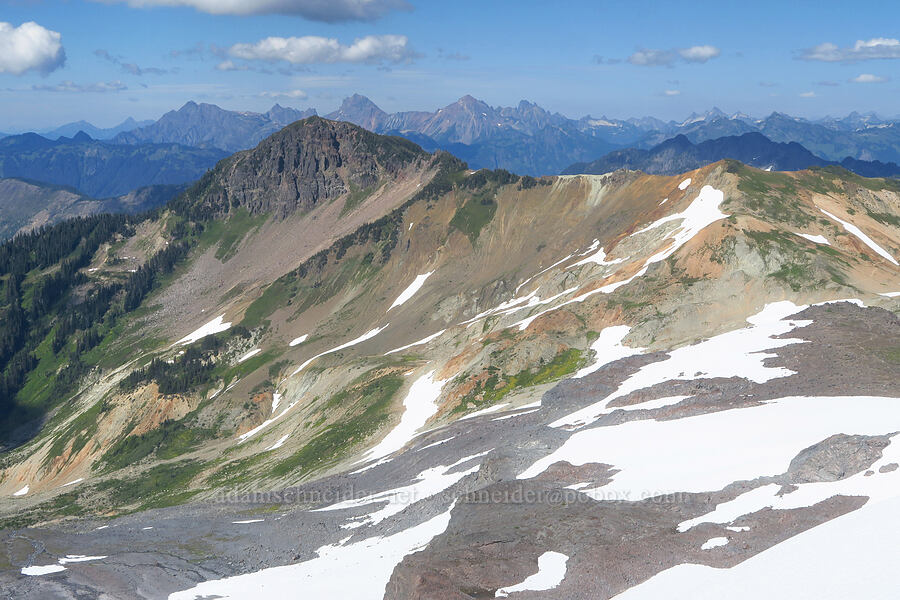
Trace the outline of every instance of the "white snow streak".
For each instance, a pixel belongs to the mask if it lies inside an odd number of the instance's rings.
[[[687,178],[678,185],[678,189],[680,190],[684,190],[691,184],[692,180],[691,178]]]
[[[309,359],[303,363],[296,369],[292,372],[290,376],[294,376],[318,358],[358,344],[374,337],[387,328],[389,324],[387,324],[382,327],[376,328],[351,341],[331,349],[318,354]]]
[[[403,448],[438,410],[437,400],[440,394],[445,381],[434,379],[435,371],[431,371],[418,379],[412,384],[403,403],[405,409],[400,421],[394,429],[389,432],[382,441],[365,454],[364,460],[376,460],[389,455]]]
[[[795,234],[806,239],[815,243],[826,245],[830,245],[829,241],[824,236],[820,235],[807,234],[798,232],[795,232]]]
[[[237,362],[241,363],[247,360],[260,353],[261,351],[262,350],[257,348],[250,351],[245,354],[239,358]]]
[[[403,304],[419,291],[419,289],[423,286],[425,282],[434,272],[433,271],[417,276],[411,284],[401,293],[393,303],[388,310],[389,311],[394,308]]]
[[[385,356],[395,353],[403,351],[413,347],[426,344],[442,335],[447,330],[443,329],[435,333],[420,340],[395,349],[389,351],[385,353]]]
[[[223,314],[178,341],[172,345],[183,345],[195,342],[207,336],[225,331],[231,327],[231,322],[224,322],[224,314]]]
[[[877,244],[857,227],[851,223],[844,221],[833,214],[825,210],[820,208],[820,211],[830,218],[840,223],[844,229],[856,237],[878,254],[886,259],[896,266],[898,266],[898,261],[885,250]]]

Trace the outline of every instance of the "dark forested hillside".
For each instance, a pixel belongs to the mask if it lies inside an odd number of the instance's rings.
[[[185,238],[168,245],[154,255],[143,265],[119,280],[91,280],[84,271],[101,245],[131,234],[137,224],[148,218],[106,214],[74,219],[27,234],[20,235],[0,246],[0,281],[3,287],[0,302],[0,443],[8,442],[22,426],[34,422],[68,394],[75,383],[93,367],[84,355],[110,334],[118,318],[137,307],[161,275],[170,271],[189,249],[188,228],[183,226],[172,230]],[[50,378],[53,383],[37,394],[20,393],[32,379]]]
[[[29,179],[55,185],[69,186],[81,193],[96,198],[102,198],[126,194],[141,187],[160,184],[182,184],[196,180],[227,153],[220,150],[195,148],[173,144],[147,144],[132,146],[97,141],[84,134],[52,141],[35,134],[25,134],[0,139],[0,177],[12,177]]]

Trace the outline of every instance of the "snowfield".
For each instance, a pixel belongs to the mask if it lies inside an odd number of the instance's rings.
[[[607,485],[583,492],[600,500],[613,498],[635,500],[679,492],[704,492],[721,490],[732,482],[782,474],[800,451],[835,434],[886,435],[900,430],[900,399],[868,396],[843,397],[787,397],[746,408],[738,408],[666,421],[647,420],[631,421],[620,425],[578,430],[558,449],[535,463],[519,475],[520,480],[535,477],[556,461],[567,461],[575,466],[602,461],[620,470]],[[810,488],[810,493],[817,497],[835,495],[826,489],[846,490],[856,485],[861,496],[876,483],[861,486],[860,481],[848,479],[846,483]],[[751,492],[752,497],[737,501],[752,507],[771,501],[771,493]],[[900,479],[891,479],[900,495]],[[790,494],[781,499],[785,503],[792,502]],[[727,517],[736,518],[733,511],[729,511]],[[728,452],[716,451],[727,447]]]
[[[758,383],[763,383],[772,379],[792,375],[792,371],[778,367],[765,367],[764,360],[775,355],[764,351],[802,342],[798,339],[774,339],[779,335],[787,333],[798,327],[808,325],[810,321],[788,320],[789,316],[807,308],[788,301],[767,304],[758,314],[747,319],[751,327],[728,332],[698,343],[671,351],[667,359],[647,365],[623,382],[614,393],[602,400],[561,418],[550,424],[554,427],[575,428],[592,423],[608,411],[610,401],[627,396],[632,392],[672,380],[723,377],[742,377]],[[631,349],[618,349],[615,344],[607,344],[607,348],[598,345],[599,351],[607,353],[605,357],[616,361],[617,352],[624,352]]]
[[[786,540],[763,552],[729,569],[719,569],[697,564],[682,564],[667,570],[616,596],[615,600],[657,600],[661,598],[689,598],[693,600],[760,600],[793,600],[804,598],[823,600],[869,599],[874,600],[891,600],[897,597],[897,541],[900,537],[900,496],[887,501],[866,505],[855,511],[822,524]]]
[[[348,545],[337,544],[320,547],[316,558],[297,564],[273,568],[225,579],[204,582],[191,589],[170,594],[169,600],[196,600],[204,598],[218,598],[222,600],[258,600],[262,598],[295,598],[301,590],[303,598],[352,598],[356,600],[381,600],[394,567],[407,555],[425,546],[437,535],[445,531],[450,519],[452,507],[448,510],[418,525],[387,537],[373,537]]]

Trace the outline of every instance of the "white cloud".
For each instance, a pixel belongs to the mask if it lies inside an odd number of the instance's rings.
[[[72,81],[66,80],[53,85],[33,85],[32,89],[36,91],[53,92],[84,93],[98,93],[115,92],[127,90],[128,88],[123,82],[119,81],[90,83],[91,84],[78,84]]]
[[[217,65],[215,69],[222,71],[245,71],[250,70],[250,67],[246,65],[239,65],[235,63],[230,59],[222,62]]]
[[[17,27],[5,22],[0,22],[0,73],[8,73],[19,75],[32,70],[38,71],[46,74],[62,66],[65,62],[66,57],[61,42],[61,35],[57,32],[49,30],[33,22],[27,22]]]
[[[707,45],[702,45],[700,46],[694,46],[687,48],[679,49],[678,53],[685,61],[690,62],[704,63],[713,58],[720,56],[721,50],[715,46]]]
[[[387,62],[396,63],[409,62],[417,55],[408,45],[408,37],[399,35],[381,35],[359,38],[349,45],[343,45],[336,39],[317,36],[292,37],[288,38],[276,37],[269,37],[252,44],[237,44],[231,47],[228,52],[232,57],[247,60],[259,60],[271,62],[284,61],[294,64],[339,63],[380,63]]]
[[[853,62],[878,59],[900,59],[900,40],[889,38],[873,38],[869,40],[859,40],[851,47],[840,47],[835,44],[826,42],[813,47],[800,51],[800,58],[804,60],[831,62]]]
[[[811,98],[816,97],[816,93],[813,91],[806,91],[808,92],[803,92],[799,94],[800,97],[805,98]]]
[[[332,23],[347,21],[373,21],[394,10],[411,10],[409,3],[404,0],[95,0],[93,1],[126,3],[130,6],[141,8],[157,6],[190,7],[202,12],[219,15],[247,15],[270,14],[297,15],[309,20]]]
[[[258,94],[259,97],[268,98],[276,98],[305,99],[309,96],[303,90],[288,90],[286,91],[263,91]]]
[[[853,78],[849,81],[856,83],[879,83],[888,81],[888,79],[884,77],[871,74],[861,74]]]
[[[641,66],[671,66],[679,60],[689,63],[704,63],[721,55],[721,50],[717,47],[710,45],[701,45],[684,48],[679,48],[670,50],[648,49],[639,49],[625,60],[631,64]]]
[[[630,64],[641,66],[669,66],[675,61],[676,55],[670,51],[650,49],[640,49],[626,59]]]
[[[681,90],[676,90],[668,89],[670,90],[666,90],[663,92],[665,96],[677,96],[681,94]]]

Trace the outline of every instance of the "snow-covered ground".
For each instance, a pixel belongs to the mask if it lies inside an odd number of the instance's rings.
[[[693,600],[760,600],[794,600],[804,598],[822,600],[844,600],[849,599],[892,600],[897,598],[897,541],[900,537],[900,495],[882,502],[870,503],[855,511],[822,524],[784,541],[729,569],[719,569],[697,564],[682,564],[667,570],[616,596],[616,600],[657,600],[661,598],[689,598]]]
[[[223,600],[258,600],[262,598],[291,598],[300,595],[305,598],[352,598],[356,600],[382,600],[385,588],[396,565],[406,556],[424,547],[437,535],[445,531],[449,522],[452,508],[420,524],[386,537],[373,537],[351,544],[343,545],[339,543],[318,548],[318,557],[296,564],[273,568],[225,579],[204,582],[191,589],[170,594],[169,600],[191,600],[214,597]]]
[[[608,427],[578,430],[558,449],[520,473],[519,478],[534,478],[555,462],[567,461],[575,466],[601,461],[620,470],[607,485],[583,492],[597,499],[620,499],[637,500],[676,492],[704,492],[721,490],[732,482],[782,474],[800,451],[835,434],[886,435],[900,430],[900,399],[868,396],[844,397],[787,397],[746,408],[738,408],[667,421],[639,420]],[[863,485],[864,480],[848,479],[846,483],[811,487],[809,494],[819,497],[853,489],[865,496],[875,483]],[[774,501],[769,492],[751,492],[752,496],[735,501],[752,508]],[[884,482],[894,481],[900,495],[899,475]],[[791,494],[780,501],[789,505]],[[807,491],[796,498],[806,497]]]
[[[641,389],[671,380],[725,377],[742,377],[760,384],[777,377],[784,377],[794,374],[790,370],[778,367],[768,367],[764,365],[765,359],[774,356],[766,351],[803,341],[798,339],[774,338],[811,322],[792,320],[787,317],[806,308],[787,301],[767,304],[761,312],[747,319],[751,326],[719,335],[693,345],[672,350],[667,359],[646,365],[622,383],[614,393],[600,401],[554,421],[550,426],[570,428],[580,427],[592,423],[607,412],[610,402]],[[607,353],[614,360],[617,352],[626,352],[627,348],[619,349],[613,344],[595,351]]]

